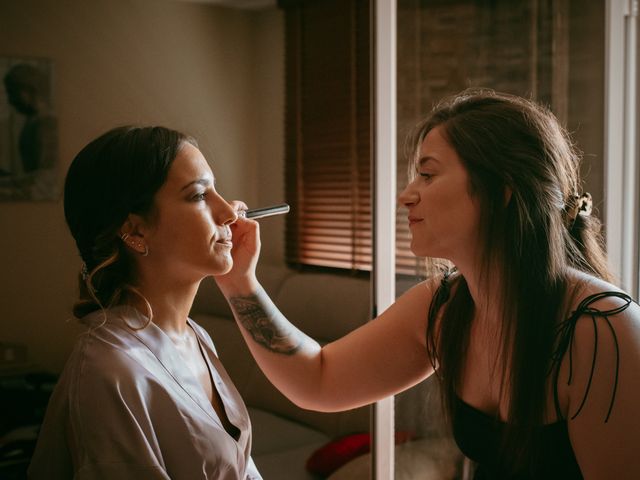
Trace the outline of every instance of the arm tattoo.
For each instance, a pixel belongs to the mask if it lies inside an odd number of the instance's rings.
[[[295,354],[302,346],[304,338],[303,334],[286,319],[273,305],[269,306],[267,302],[261,300],[259,294],[249,296],[229,298],[229,302],[239,321],[256,342],[272,352],[290,355]]]

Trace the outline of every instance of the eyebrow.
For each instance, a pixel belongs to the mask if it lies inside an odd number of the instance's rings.
[[[416,162],[419,167],[423,166],[430,161],[432,161],[438,164],[440,163],[438,159],[434,157],[430,156],[426,156],[420,157],[417,162]]]
[[[208,178],[201,178],[188,183],[188,184],[182,187],[181,191],[183,191],[193,185],[200,185],[204,187],[211,185],[212,181]],[[215,185],[215,178],[213,181],[214,187]]]

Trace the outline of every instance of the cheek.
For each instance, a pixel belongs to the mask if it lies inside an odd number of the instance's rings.
[[[202,212],[196,211],[187,211],[175,210],[177,211],[168,212],[159,220],[156,233],[157,239],[159,240],[170,249],[177,249],[183,246],[197,245],[209,241],[213,233],[213,228],[210,222]]]
[[[461,235],[467,237],[476,238],[479,226],[480,213],[478,208],[471,198],[467,197],[459,202],[457,215],[459,220],[459,227]]]
[[[465,235],[472,231],[477,229],[479,217],[479,211],[475,203],[468,193],[465,185],[452,186],[446,187],[443,185],[438,187],[437,191],[434,189],[425,200],[426,215],[433,227],[443,229],[450,232],[458,231],[461,234]]]
[[[456,221],[459,216],[466,210],[466,200],[458,193],[456,189],[451,188],[444,184],[439,185],[433,185],[432,190],[427,190],[425,195],[421,196],[424,203],[424,207],[430,217],[434,219],[439,219],[442,221]]]

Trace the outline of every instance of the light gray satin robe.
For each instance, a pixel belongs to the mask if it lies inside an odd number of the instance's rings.
[[[131,307],[117,307],[108,311],[107,323],[80,336],[51,397],[29,470],[29,479],[154,479],[193,480],[197,479],[252,480],[261,478],[250,456],[251,442],[251,425],[245,405],[219,360],[214,345],[205,330],[190,319],[189,324],[195,331],[230,422],[240,430],[238,442],[227,433],[200,383],[185,363],[170,339],[159,327],[152,323],[142,330],[135,331],[125,325],[142,325],[147,319]],[[94,326],[101,323],[104,317],[99,310],[86,317],[87,323]]]

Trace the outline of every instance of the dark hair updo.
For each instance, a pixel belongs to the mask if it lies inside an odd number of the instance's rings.
[[[85,146],[73,160],[66,176],[64,194],[64,208],[66,221],[73,236],[84,264],[80,280],[80,297],[73,310],[75,316],[80,319],[92,311],[118,304],[124,292],[132,289],[133,262],[127,253],[119,235],[121,227],[131,213],[147,216],[152,212],[155,194],[165,182],[170,168],[183,143],[187,142],[197,146],[194,140],[177,131],[162,127],[142,127],[124,126],[110,130]]]

